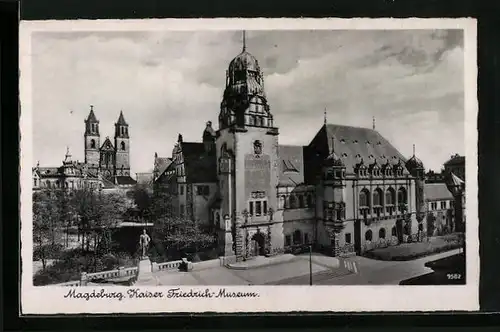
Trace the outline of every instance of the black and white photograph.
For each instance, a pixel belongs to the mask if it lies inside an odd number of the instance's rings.
[[[479,251],[477,205],[477,174],[476,23],[468,19],[351,20],[331,19],[220,19],[212,20],[173,20],[30,22],[21,25],[20,57],[21,109],[22,300],[28,313],[292,311],[474,310],[478,308]],[[38,303],[41,296],[53,298],[49,303]]]

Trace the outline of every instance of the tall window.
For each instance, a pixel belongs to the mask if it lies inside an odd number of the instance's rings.
[[[179,187],[180,195],[184,195],[184,186],[183,185],[179,185],[180,189]]]
[[[281,196],[279,196],[279,207],[280,209],[284,209],[285,207],[285,196],[283,195]]]
[[[185,206],[186,205],[182,204],[180,206],[180,216],[183,217],[185,213]]]
[[[367,241],[371,241],[373,236],[372,232],[373,231],[369,230],[365,233],[365,240]]]
[[[252,215],[254,214],[254,202],[252,201],[250,202],[249,203],[249,214]]]
[[[407,199],[407,194],[406,189],[401,187],[398,191],[398,208],[400,212],[402,212],[406,209]]]
[[[381,239],[385,239],[386,235],[386,231],[385,228],[381,228],[379,231],[379,238]]]
[[[374,191],[373,196],[373,206],[382,206],[383,204],[382,199],[382,195],[381,190],[382,189],[378,188]]]
[[[386,206],[387,205],[393,205],[395,197],[394,190],[393,188],[388,188],[386,192],[385,199]]]
[[[296,207],[296,197],[292,194],[291,196],[290,194],[289,203],[291,209],[297,208]]]
[[[307,205],[309,208],[313,207],[313,203],[312,196],[313,195],[309,194],[307,196]]]
[[[360,192],[359,197],[359,206],[362,207],[369,207],[369,194],[368,190],[364,189]]]
[[[293,234],[293,244],[301,244],[302,242],[302,234],[300,230],[296,230]]]
[[[347,244],[351,244],[352,239],[351,238],[351,233],[346,233],[345,236],[345,243]]]
[[[121,150],[124,151],[125,149],[125,143],[122,141],[120,145],[121,145]]]
[[[260,201],[256,201],[255,204],[255,213],[258,217],[259,216],[262,214],[262,202]]]
[[[95,147],[96,149],[96,141],[93,139],[91,139],[90,143],[90,147],[94,149]]]
[[[303,195],[299,195],[298,197],[299,201],[299,208],[304,208],[304,199]]]
[[[441,209],[446,209],[446,201],[442,201],[440,204],[441,204]]]

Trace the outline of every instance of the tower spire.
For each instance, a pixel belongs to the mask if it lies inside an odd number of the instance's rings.
[[[413,144],[413,156],[415,156],[415,144]]]
[[[375,116],[373,116],[372,119],[372,127],[374,131],[375,129]]]
[[[247,31],[243,30],[243,45],[242,50],[243,52],[246,51],[246,32]]]
[[[326,108],[325,106],[324,113],[324,123],[326,126],[327,122],[327,113]]]

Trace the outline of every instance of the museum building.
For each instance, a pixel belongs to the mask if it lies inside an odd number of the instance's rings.
[[[426,211],[424,166],[414,153],[408,160],[374,128],[354,127],[328,123],[326,119],[310,142],[304,146],[279,145],[279,124],[275,122],[264,88],[264,78],[256,58],[247,52],[244,45],[241,53],[232,60],[226,73],[225,89],[220,107],[217,130],[209,120],[202,134],[202,142],[185,142],[180,133],[170,158],[155,156],[153,186],[155,193],[170,192],[175,213],[196,220],[218,235],[219,254],[226,256],[235,256],[239,260],[258,255],[270,255],[288,251],[297,246],[311,245],[334,256],[359,254],[379,246],[386,246],[411,241],[421,241],[426,235],[425,215]]]

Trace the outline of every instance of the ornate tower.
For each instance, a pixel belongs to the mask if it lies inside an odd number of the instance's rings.
[[[276,190],[278,183],[278,128],[274,127],[272,114],[265,94],[263,74],[256,58],[246,51],[246,42],[244,33],[242,51],[230,63],[226,75],[225,87],[219,117],[219,129],[217,133],[216,145],[217,157],[220,162],[226,162],[224,155],[228,151],[232,153],[232,173],[219,173],[219,185],[222,197],[221,216],[228,216],[230,224],[234,226],[235,255],[241,259],[249,252],[249,245],[256,246],[263,252],[269,252],[273,248],[283,245],[281,224],[273,224],[271,212],[277,210],[276,206],[277,200]]]
[[[115,124],[114,146],[116,151],[115,164],[115,176],[130,176],[130,153],[129,138],[128,125],[125,120],[121,110],[118,120]]]
[[[323,163],[322,181],[324,193],[323,194],[324,199],[323,206],[323,221],[330,237],[332,250],[332,254],[335,256],[340,256],[341,252],[340,238],[339,233],[345,228],[346,224],[344,189],[346,185],[345,178],[345,172],[346,168],[344,162],[335,154],[334,138],[332,138],[330,153]]]
[[[419,234],[424,231],[425,226],[423,222],[425,216],[426,210],[424,190],[425,182],[425,168],[421,160],[415,156],[415,145],[413,145],[413,156],[407,161],[405,166],[410,173],[415,179],[416,209],[416,219],[418,223],[418,228]]]
[[[100,153],[99,151],[100,143],[99,122],[96,117],[93,110],[93,104],[90,107],[90,112],[85,122],[84,145],[85,157],[85,164],[87,164],[89,169],[96,172],[99,168]]]

